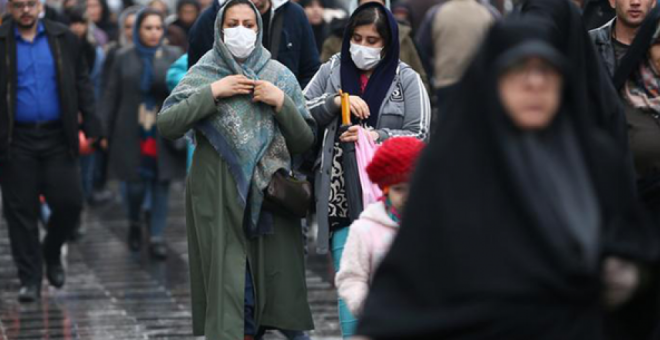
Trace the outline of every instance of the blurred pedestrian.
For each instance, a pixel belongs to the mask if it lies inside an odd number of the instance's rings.
[[[144,7],[136,5],[125,9],[121,13],[118,18],[119,34],[117,41],[113,42],[106,46],[107,51],[102,73],[102,93],[104,93],[116,55],[122,48],[131,46],[133,42],[133,33],[136,14]]]
[[[186,38],[189,33],[190,29],[193,25],[199,16],[201,12],[201,6],[197,0],[179,0],[177,3],[176,15],[176,19],[171,25],[179,26],[186,34]]]
[[[136,5],[125,9],[121,13],[118,20],[119,34],[117,41],[111,42],[105,47],[106,52],[102,67],[100,91],[101,95],[106,92],[115,57],[122,48],[132,45],[133,28],[136,14],[143,7]],[[114,197],[114,193],[107,188],[108,176],[108,154],[107,141],[100,141],[105,144],[106,148],[101,147],[96,150],[95,157],[95,167],[93,191],[90,204],[97,205],[105,203],[109,201]],[[104,113],[99,110],[99,114]],[[103,117],[99,117],[103,121]]]
[[[610,0],[616,11],[616,17],[600,28],[590,31],[590,35],[604,64],[611,78],[613,77],[616,69],[635,37],[637,31],[648,14],[657,4],[656,0]]]
[[[293,72],[302,88],[308,84],[320,66],[319,56],[314,41],[314,34],[303,10],[299,5],[288,0],[252,0],[260,12],[261,18],[264,23],[263,40],[263,45],[271,54],[273,59],[279,61]],[[213,29],[216,16],[223,2],[219,0],[213,2],[212,6],[204,11],[191,30],[189,35],[189,67],[193,66],[207,51],[211,50],[214,43]]]
[[[107,4],[106,0],[86,0],[87,12],[89,19],[93,22],[96,27],[106,35],[105,39],[97,36],[98,42],[103,46],[112,41],[116,41],[118,37],[118,31],[117,24],[113,22],[109,8]]]
[[[105,54],[103,48],[96,39],[92,31],[95,27],[91,25],[85,10],[83,7],[77,7],[72,10],[67,12],[67,19],[71,31],[80,39],[82,48],[87,64],[91,81],[94,87],[94,94],[96,99],[100,98],[101,92],[101,80],[102,66],[105,60]]]
[[[185,52],[187,52],[189,46],[188,41],[188,32],[200,14],[201,8],[197,0],[184,0],[177,3],[177,10],[175,15],[173,15],[166,19],[166,44],[179,47]]]
[[[411,27],[398,23],[399,38],[400,54],[399,58],[421,76],[427,90],[431,90],[428,84],[428,78],[418,51],[411,35]],[[324,43],[322,50],[321,59],[325,64],[331,57],[340,52],[343,44],[343,30],[336,30],[334,34],[329,36]],[[356,8],[360,5],[370,2],[376,2],[389,8],[389,1],[383,0],[351,0],[351,8]]]
[[[167,100],[158,118],[158,129],[167,138],[179,138],[192,129],[197,143],[186,189],[186,205],[193,313],[193,334],[211,339],[258,339],[265,328],[289,329],[290,339],[309,339],[300,332],[314,327],[307,299],[303,244],[300,220],[284,211],[264,209],[264,191],[278,171],[291,171],[291,155],[303,153],[312,146],[314,121],[307,110],[298,82],[291,71],[271,59],[271,55],[261,44],[264,24],[256,7],[248,0],[229,0],[217,15],[214,47],[188,72]]]
[[[509,21],[495,26],[457,88],[454,101],[434,138],[424,152],[417,167],[401,228],[389,252],[378,269],[365,305],[358,333],[374,339],[530,339],[605,340],[603,316],[608,308],[620,308],[636,293],[641,279],[636,261],[657,261],[657,241],[652,230],[639,213],[634,193],[627,187],[626,170],[615,142],[592,125],[576,102],[585,98],[575,95],[571,62],[550,44],[537,21]],[[487,94],[475,101],[474,93]],[[422,259],[425,265],[415,265]]]
[[[100,99],[101,93],[101,74],[105,56],[103,48],[97,43],[93,34],[90,30],[92,26],[88,18],[84,7],[77,7],[67,12],[70,30],[80,39],[82,49],[88,69],[90,80],[94,89],[94,97],[96,102]],[[91,204],[95,204],[94,195],[94,178],[96,170],[97,158],[99,154],[96,150],[99,146],[88,142],[86,137],[83,132],[80,138],[81,144],[80,166],[82,183],[83,197],[86,203]],[[83,234],[84,227],[81,223],[78,228],[74,231],[73,239],[79,239]]]
[[[104,120],[105,132],[109,139],[109,161],[111,174],[125,183],[126,193],[125,197],[129,220],[128,237],[128,244],[131,250],[138,251],[142,246],[142,207],[147,191],[150,191],[150,202],[151,214],[149,229],[149,247],[152,257],[158,260],[166,259],[167,251],[163,237],[167,222],[169,186],[172,180],[183,178],[185,174],[185,143],[172,143],[161,138],[156,130],[156,116],[169,92],[165,82],[166,73],[172,63],[181,56],[182,52],[177,48],[163,45],[163,18],[160,12],[146,7],[136,15],[133,36],[133,44],[119,51],[115,58],[104,95],[100,107],[101,116]]]
[[[324,64],[304,92],[309,108],[319,127],[322,146],[318,155],[315,181],[316,207],[318,227],[318,251],[325,254],[331,241],[335,270],[338,270],[351,221],[349,217],[344,175],[342,142],[353,142],[357,140],[357,125],[341,135],[339,131],[341,106],[338,94],[340,89],[350,95],[351,112],[353,123],[364,126],[375,141],[381,143],[392,137],[409,136],[424,140],[428,137],[430,121],[430,101],[419,74],[399,59],[398,25],[390,12],[380,3],[370,2],[358,8],[351,17],[346,30],[341,54],[337,54]],[[350,336],[357,322],[340,300],[340,317],[342,332],[346,338]]]
[[[422,54],[432,75],[433,90],[436,96],[440,117],[452,98],[451,92],[455,84],[458,83],[464,72],[477,52],[485,35],[497,18],[495,11],[479,1],[473,0],[448,0],[430,9],[419,29],[417,37],[417,43],[422,49]]]
[[[324,14],[325,7],[322,0],[301,0],[299,3],[303,8],[313,31],[318,53],[321,54],[323,43],[329,35],[329,24],[325,21]]]
[[[94,110],[93,88],[89,80],[87,63],[79,40],[66,26],[38,17],[43,5],[37,0],[11,0],[8,4],[12,18],[0,27],[0,52],[8,58],[2,67],[0,89],[5,95],[0,100],[0,107],[7,113],[0,118],[0,183],[2,190],[3,210],[8,223],[11,248],[21,285],[19,296],[20,302],[32,302],[40,297],[44,261],[46,269],[46,276],[51,285],[60,288],[65,284],[65,271],[61,261],[61,248],[79,221],[82,202],[81,182],[78,167],[78,137],[79,125],[78,114],[82,114],[82,129],[89,138],[99,137],[100,129]],[[49,221],[48,230],[42,246],[39,237],[38,221],[40,205],[39,194],[43,194],[52,211]]]
[[[358,219],[351,226],[338,273],[335,280],[338,294],[345,302],[352,314],[359,317],[365,300],[368,294],[370,284],[378,266],[388,251],[398,231],[408,197],[409,185],[409,179],[414,169],[417,158],[425,144],[414,137],[396,137],[387,140],[376,152],[372,161],[366,169],[370,180],[379,186],[384,195],[381,200],[368,206]]]

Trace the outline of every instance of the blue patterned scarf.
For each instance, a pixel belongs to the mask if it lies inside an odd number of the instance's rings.
[[[291,158],[284,139],[275,121],[273,108],[265,104],[252,102],[252,95],[240,95],[219,100],[217,104],[217,113],[198,123],[195,129],[206,137],[227,164],[236,183],[240,201],[247,215],[245,228],[247,236],[252,237],[273,233],[272,223],[263,223],[266,218],[260,219],[264,194],[264,190],[268,185],[274,173],[280,169],[291,170]],[[182,80],[165,102],[161,114],[166,114],[167,108],[182,101],[221,78],[232,75],[241,74],[251,79],[269,81],[282,90],[296,105],[299,113],[313,126],[314,122],[306,107],[302,92],[294,75],[280,63],[271,59],[271,54],[261,44],[263,33],[261,16],[253,5],[259,28],[256,48],[243,63],[237,62],[223,42],[221,30],[226,4],[218,12],[215,25],[215,41],[213,49],[206,53]]]

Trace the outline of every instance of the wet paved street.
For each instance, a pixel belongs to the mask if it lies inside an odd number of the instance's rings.
[[[171,339],[195,339],[191,333],[191,320],[187,264],[187,251],[182,197],[183,189],[182,185],[174,185],[172,189],[171,211],[166,238],[169,252],[168,261],[161,263],[151,260],[146,251],[138,254],[129,252],[124,240],[127,226],[120,204],[115,203],[87,211],[84,215],[84,224],[87,230],[86,236],[79,242],[68,247],[67,262],[67,283],[63,289],[57,290],[44,284],[41,302],[32,304],[18,304],[17,299],[19,284],[11,258],[5,221],[0,222],[0,339],[7,340],[30,339],[92,339],[96,340]],[[316,330],[311,333],[313,339],[324,340],[340,340],[336,308],[336,293],[328,281],[328,260],[319,256],[309,256],[307,282],[316,326]],[[277,334],[269,334],[266,339],[285,339]]]

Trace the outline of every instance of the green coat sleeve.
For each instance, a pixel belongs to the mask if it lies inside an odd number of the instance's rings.
[[[300,154],[308,150],[314,144],[314,135],[308,123],[300,113],[294,102],[286,93],[284,96],[284,103],[280,112],[275,112],[275,117],[279,125],[280,130],[286,141],[290,154]]]
[[[193,128],[196,123],[201,120],[214,113],[216,109],[215,101],[212,94],[211,86],[208,86],[186,99],[162,111],[157,118],[157,125],[160,135],[166,138],[174,140],[180,138]]]

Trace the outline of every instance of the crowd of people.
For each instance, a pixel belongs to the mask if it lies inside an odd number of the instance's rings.
[[[305,279],[305,256],[310,232],[318,254],[329,254],[335,270],[341,331],[344,338],[395,339],[539,339],[649,340],[660,338],[660,11],[655,0],[257,0],[67,0],[61,1],[7,0],[0,35],[0,92],[0,183],[2,203],[20,283],[19,301],[26,304],[40,299],[43,277],[57,289],[66,283],[61,247],[85,235],[80,213],[85,207],[106,203],[118,191],[126,211],[126,246],[135,253],[147,249],[154,262],[167,259],[166,239],[170,184],[184,180],[193,334],[211,339],[261,339],[267,331],[277,330],[290,339],[303,340],[314,326]],[[48,232],[41,243],[39,223]]]

